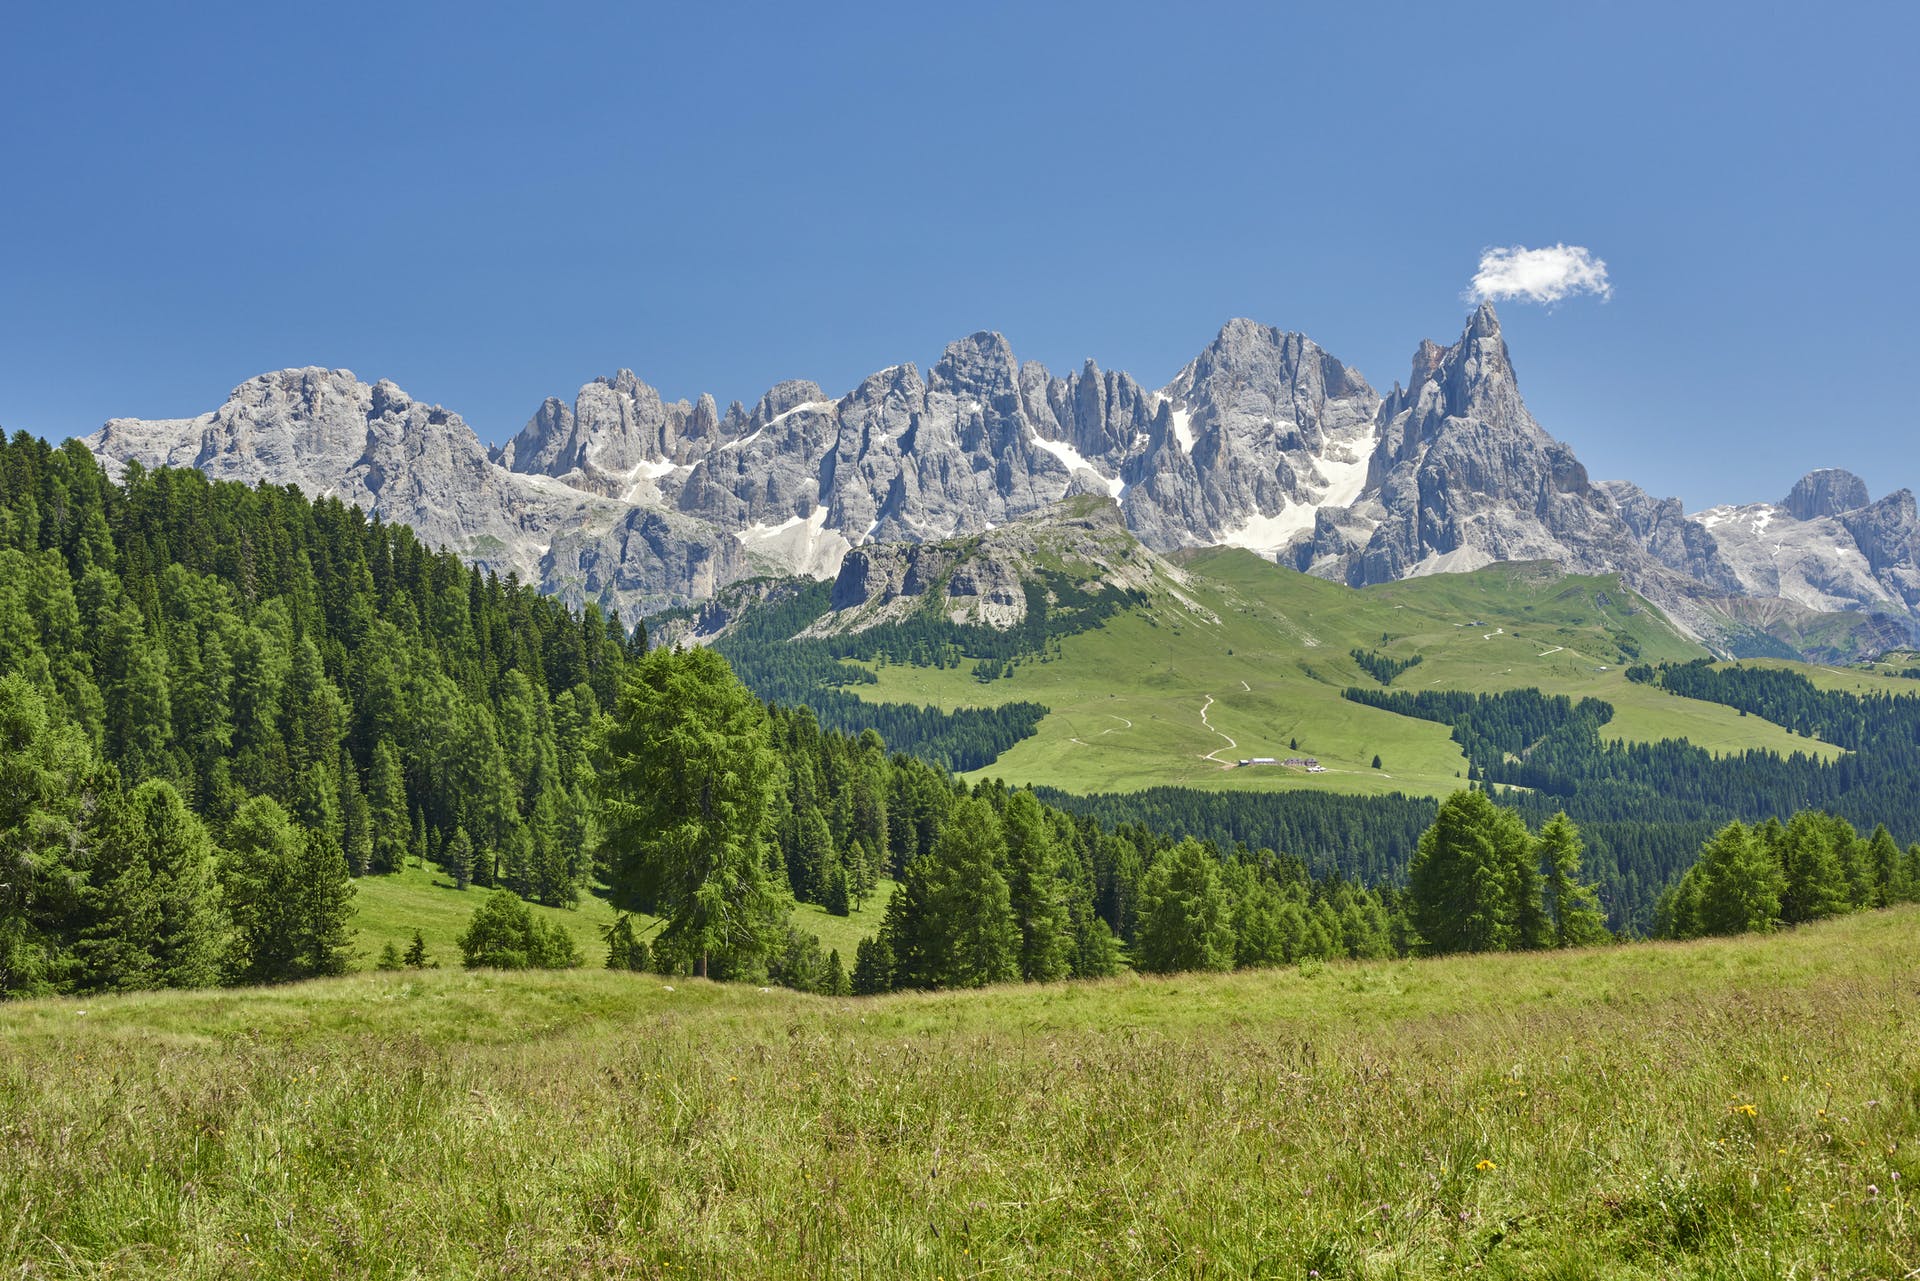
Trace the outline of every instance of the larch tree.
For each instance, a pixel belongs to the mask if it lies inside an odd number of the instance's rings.
[[[767,713],[712,649],[697,647],[684,653],[656,648],[633,666],[597,751],[600,840],[616,907],[663,918],[662,941],[689,949],[697,976],[706,977],[713,953],[726,955],[731,968],[763,955],[786,914],[786,903],[768,870],[768,850],[780,780],[780,765],[770,746]]]
[[[1545,869],[1543,896],[1545,911],[1551,923],[1553,947],[1561,948],[1592,946],[1609,939],[1596,889],[1580,880],[1584,843],[1574,822],[1563,812],[1559,812],[1542,827],[1538,839],[1540,859]]]
[[[84,732],[50,715],[44,697],[17,671],[0,678],[0,997],[45,992],[61,977],[60,927],[75,905],[81,882],[72,861],[76,845],[85,839],[84,821],[103,790],[99,764]]]
[[[1190,837],[1155,858],[1139,888],[1138,923],[1134,943],[1134,959],[1141,969],[1162,973],[1196,970],[1228,970],[1234,965],[1235,945],[1230,902],[1216,858]]]

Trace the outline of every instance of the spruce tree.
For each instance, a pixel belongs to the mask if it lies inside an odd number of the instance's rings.
[[[342,820],[342,846],[350,874],[357,877],[365,874],[371,869],[374,853],[372,815],[350,755],[343,746],[338,774],[341,781],[340,809]]]
[[[1279,965],[1295,958],[1289,951],[1282,913],[1283,903],[1280,888],[1254,868],[1236,862],[1223,869],[1223,882],[1232,904],[1231,920],[1235,941],[1234,968],[1247,968]]]
[[[1795,814],[1778,837],[1773,853],[1783,873],[1779,912],[1780,919],[1787,924],[1802,923],[1845,912],[1850,905],[1850,889],[1841,851],[1836,848],[1834,827],[1820,814],[1807,811]]]
[[[1706,843],[1696,864],[1662,900],[1662,932],[1680,938],[1771,930],[1780,918],[1783,877],[1774,855],[1768,848],[1763,829],[1750,829],[1737,821],[1725,827]]]
[[[1872,878],[1872,891],[1871,906],[1885,907],[1906,897],[1901,851],[1884,824],[1876,826],[1866,845],[1865,856]]]
[[[434,964],[428,953],[422,932],[416,928],[413,933],[411,941],[404,955],[404,964],[409,968],[418,969],[433,968]]]
[[[637,936],[633,928],[633,917],[621,912],[612,924],[602,930],[607,943],[606,968],[642,972],[649,970],[652,966],[651,950],[646,940]]]
[[[862,938],[857,945],[855,963],[851,978],[851,991],[858,995],[873,995],[891,990],[893,983],[893,963],[891,951],[884,935]]]
[[[824,993],[833,996],[849,996],[853,994],[853,989],[838,952],[835,948],[829,952],[826,974],[823,984]]]
[[[389,873],[400,870],[406,859],[413,829],[398,751],[391,740],[382,738],[374,748],[369,776],[368,793],[372,847],[370,869],[378,873]]]
[[[1007,852],[998,817],[986,801],[971,798],[958,802],[950,813],[931,854],[924,860],[931,911],[921,925],[931,944],[927,951],[935,960],[932,977],[934,987],[975,987],[1010,981],[1018,977],[1020,934],[1012,909],[1008,884],[1001,870]]]
[[[830,914],[845,917],[852,912],[849,874],[836,858],[827,872],[820,903]]]
[[[443,856],[444,865],[456,888],[464,891],[472,882],[474,855],[473,844],[464,827],[456,827]]]
[[[164,652],[149,635],[140,613],[130,604],[124,604],[107,615],[102,644],[101,690],[105,701],[105,753],[130,782],[166,776],[171,772],[172,711]]]

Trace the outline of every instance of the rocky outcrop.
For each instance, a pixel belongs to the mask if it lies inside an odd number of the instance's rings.
[[[1840,469],[1820,469],[1807,474],[1796,485],[1781,505],[1789,516],[1803,522],[1842,514],[1867,506],[1871,500],[1865,482],[1851,473]]]
[[[1920,612],[1920,515],[1916,511],[1916,500],[1912,491],[1904,488],[1872,504],[1844,513],[1839,519],[1880,582],[1910,608]]]
[[[1415,354],[1408,386],[1393,388],[1377,412],[1378,435],[1361,500],[1316,522],[1312,536],[1292,549],[1297,567],[1359,585],[1436,572],[1468,570],[1498,561],[1547,560],[1581,572],[1627,572],[1645,586],[1655,586],[1654,564],[1606,490],[1594,486],[1570,449],[1541,430],[1524,406],[1496,314],[1483,304],[1451,348],[1425,342]]]
[[[833,584],[828,612],[805,634],[822,635],[861,631],[880,624],[898,622],[931,606],[955,623],[1009,629],[1028,615],[1027,587],[1063,575],[1079,590],[1096,594],[1143,591],[1157,579],[1176,585],[1185,575],[1146,549],[1125,527],[1117,503],[1102,494],[1074,498],[980,535],[918,544],[885,544],[850,550]]]

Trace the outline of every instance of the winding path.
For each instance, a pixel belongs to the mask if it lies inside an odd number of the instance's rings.
[[[1208,731],[1225,739],[1229,747],[1237,749],[1237,742],[1230,736],[1212,726],[1208,718],[1208,710],[1215,700],[1211,695],[1207,695],[1200,711],[1200,718],[1203,725]],[[1230,767],[1235,763],[1220,760],[1217,754],[1220,749],[1204,755],[1201,759],[1208,759],[1224,767]]]

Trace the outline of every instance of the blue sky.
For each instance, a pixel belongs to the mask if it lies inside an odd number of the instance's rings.
[[[1911,60],[1920,26],[1914,6],[1105,5],[454,6],[8,5],[0,13],[0,423],[61,439],[113,417],[202,413],[254,372],[291,365],[344,366],[459,410],[489,441],[515,432],[544,398],[626,365],[671,396],[751,400],[778,378],[812,377],[836,394],[887,363],[931,364],[947,341],[982,327],[1006,332],[1020,355],[1064,370],[1090,356],[1159,386],[1236,314],[1308,333],[1384,389],[1403,376],[1420,337],[1453,338],[1469,309],[1462,294],[1489,246],[1575,244],[1606,261],[1613,295],[1500,307],[1533,413],[1600,477],[1625,476],[1692,504],[1779,497],[1806,468],[1847,465],[1879,492],[1920,483],[1914,391],[1920,96]]]

